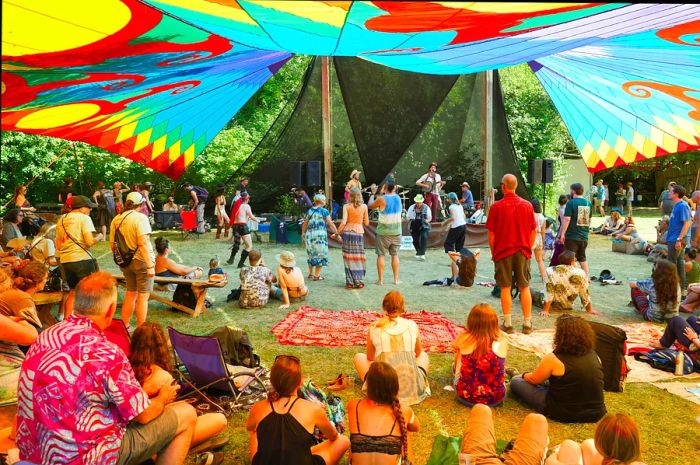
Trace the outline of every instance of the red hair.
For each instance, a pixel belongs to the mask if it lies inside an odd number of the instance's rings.
[[[473,306],[467,318],[467,326],[470,338],[474,339],[475,347],[473,352],[476,357],[480,357],[486,355],[489,351],[494,341],[499,340],[500,332],[498,325],[498,315],[495,309],[490,305],[486,303],[481,303]]]
[[[398,291],[389,291],[384,297],[382,304],[382,308],[385,312],[386,316],[379,320],[374,325],[377,327],[381,328],[404,313],[404,296]]]

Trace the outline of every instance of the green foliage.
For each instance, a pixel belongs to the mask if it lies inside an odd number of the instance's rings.
[[[294,198],[291,194],[287,193],[282,195],[278,197],[276,208],[276,212],[280,213],[286,216],[298,216],[301,214],[301,210],[299,206],[294,202]]]

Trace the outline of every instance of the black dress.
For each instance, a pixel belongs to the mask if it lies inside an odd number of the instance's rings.
[[[285,414],[276,412],[272,402],[269,403],[272,410],[258,425],[256,433],[258,442],[258,449],[252,461],[252,465],[326,465],[324,459],[318,455],[312,455],[311,448],[315,443],[313,435],[306,430],[290,412],[299,398],[296,398]]]

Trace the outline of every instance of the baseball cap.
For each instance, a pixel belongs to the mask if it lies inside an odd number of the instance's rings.
[[[456,193],[454,192],[450,192],[448,195],[449,200],[452,201],[457,201],[458,199],[458,197]]]
[[[72,196],[70,204],[72,209],[85,208],[93,208],[97,205],[90,201],[87,197],[82,195]]]
[[[128,203],[129,201],[134,205],[138,205],[142,204],[145,200],[144,196],[138,192],[134,191],[135,192],[131,192],[127,195],[126,200]]]

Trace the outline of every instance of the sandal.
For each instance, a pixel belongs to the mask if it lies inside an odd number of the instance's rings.
[[[325,278],[321,276],[318,276],[313,278],[314,281],[320,281],[325,280]]]
[[[354,387],[355,378],[349,375],[342,375],[342,379],[340,383],[337,383],[329,386],[326,388],[330,391],[340,391],[349,388]]]
[[[354,287],[358,289],[361,289],[365,287],[365,284],[363,283],[358,283],[360,284],[356,284]]]
[[[330,381],[326,382],[326,386],[329,386],[338,384],[342,383],[343,378],[348,375],[345,375],[341,373],[337,377]]]
[[[194,447],[190,449],[190,453],[198,454],[220,448],[226,445],[229,441],[229,435],[220,435],[208,439]]]
[[[196,465],[222,465],[224,458],[224,454],[220,452],[206,452],[201,454],[196,457]]]
[[[346,289],[353,289],[356,287],[352,284],[346,284]]]

